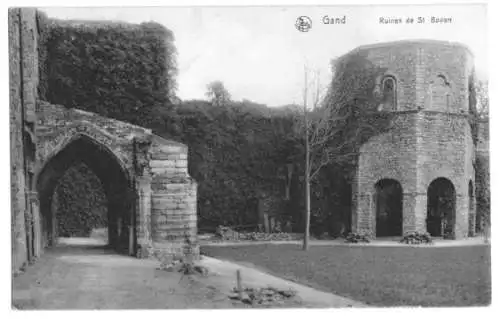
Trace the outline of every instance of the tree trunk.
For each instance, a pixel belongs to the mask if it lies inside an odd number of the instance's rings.
[[[307,110],[307,87],[308,83],[307,78],[307,71],[305,68],[304,77],[305,75],[304,84],[304,113],[305,135],[305,168],[304,172],[305,182],[305,215],[305,226],[303,244],[303,249],[304,251],[308,250],[309,244],[309,235],[310,213],[310,175],[311,171],[310,166],[310,156],[309,133],[309,126]]]
[[[310,163],[310,155],[308,131],[306,126],[305,151],[306,156],[305,171],[305,215],[306,213],[305,220],[305,226],[303,246],[303,250],[308,250],[309,244],[309,239],[310,217],[310,167],[309,169]],[[305,110],[305,119],[307,125],[307,110]]]
[[[303,250],[308,250],[309,246],[309,238],[310,218],[310,185],[309,174],[306,173],[305,178],[305,184],[306,182],[305,189],[305,201],[306,209],[305,214],[306,212],[304,237],[303,246]]]

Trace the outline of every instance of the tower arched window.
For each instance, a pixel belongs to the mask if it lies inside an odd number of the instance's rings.
[[[431,96],[430,95],[431,103],[431,107],[433,110],[445,112],[451,111],[452,106],[451,91],[451,87],[450,83],[445,75],[441,74],[437,74],[432,80],[430,84],[432,89]]]
[[[392,76],[385,76],[382,81],[382,85],[383,101],[384,109],[389,110],[397,110],[397,84],[396,79]]]

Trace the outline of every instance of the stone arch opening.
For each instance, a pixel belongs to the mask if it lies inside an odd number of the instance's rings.
[[[432,181],[429,186],[427,192],[427,219],[426,223],[427,231],[431,236],[449,238],[454,236],[455,213],[456,205],[456,195],[453,183],[448,179],[440,177]]]
[[[135,219],[135,199],[132,180],[127,171],[114,153],[107,147],[85,134],[78,134],[61,150],[47,160],[37,177],[36,186],[40,203],[40,209],[42,221],[42,238],[43,246],[53,246],[57,238],[57,217],[53,209],[53,199],[55,190],[60,180],[69,169],[82,164],[89,168],[101,182],[107,202],[108,245],[119,251],[134,249],[136,238],[134,231]]]
[[[383,101],[384,109],[388,110],[389,111],[393,111],[397,110],[397,82],[395,77],[390,75],[385,75],[382,81],[382,87]]]
[[[451,85],[446,76],[442,74],[438,74],[434,76],[431,82],[432,91],[431,94],[432,104],[432,108],[439,111],[449,111],[452,105],[451,94]]]
[[[398,181],[391,179],[382,179],[375,184],[375,200],[376,222],[376,237],[384,237],[401,236],[403,228],[402,226],[403,222],[403,217],[402,213],[403,207],[403,190],[401,185]]]

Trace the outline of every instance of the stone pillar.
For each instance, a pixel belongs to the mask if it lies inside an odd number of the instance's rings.
[[[50,207],[45,210],[48,214],[44,218],[44,225],[46,228],[42,235],[43,247],[50,247],[54,246],[57,242],[58,235],[57,218],[58,210],[60,206],[59,201],[57,187],[53,192],[51,199],[49,203]]]
[[[151,180],[152,180],[150,175],[146,175],[138,178],[136,185],[137,196],[136,207],[136,221],[137,251],[138,257],[147,257],[150,255],[152,247],[151,216],[151,203],[152,199]]]
[[[186,246],[186,235],[193,243],[196,239],[196,224],[197,220],[196,211],[196,191],[197,185],[187,177],[181,180],[176,180],[170,179],[160,180],[160,176],[155,176],[156,179],[152,197],[152,211],[151,215],[152,229],[152,238],[154,246],[162,255],[183,256],[187,248],[192,249]],[[198,255],[198,250],[195,246],[192,250]]]
[[[186,146],[154,136],[152,140],[152,145],[150,150],[151,158],[149,162],[153,179],[151,186],[152,197],[151,208],[151,233],[155,256],[160,259],[169,258],[186,258],[197,259],[199,255],[199,247],[197,241],[197,183],[188,175],[188,150]]]
[[[426,232],[427,201],[427,195],[424,193],[403,193],[403,237],[406,233],[415,231],[422,232]]]
[[[375,219],[374,209],[373,196],[369,192],[364,194],[358,194],[355,196],[356,206],[356,214],[354,214],[356,220],[353,220],[353,232],[360,233],[368,233],[371,237],[375,237],[375,228],[374,217]]]
[[[29,192],[29,199],[31,214],[33,217],[33,223],[34,245],[34,257],[40,257],[43,251],[42,234],[42,219],[40,218],[40,214],[38,196],[37,192]]]
[[[427,198],[427,193],[417,193],[415,196],[415,213],[416,219],[415,217],[416,222],[415,225],[416,231],[421,232],[426,232],[427,230],[427,203],[428,199]]]
[[[473,191],[472,197],[473,198],[469,197],[469,205],[468,214],[469,212],[468,221],[469,219],[468,226],[468,235],[469,237],[473,237],[475,236],[476,224],[476,196],[475,198],[474,193]]]
[[[57,245],[58,240],[59,236],[58,231],[58,221],[56,211],[52,211],[54,212],[51,212],[50,222],[51,230],[51,240],[50,245],[53,246]]]
[[[467,238],[468,234],[468,222],[469,224],[468,216],[469,206],[468,199],[468,195],[464,194],[457,194],[456,197],[455,218],[454,223],[454,239],[460,239]]]

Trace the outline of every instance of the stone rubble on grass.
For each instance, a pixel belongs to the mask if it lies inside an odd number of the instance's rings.
[[[182,260],[172,260],[167,262],[162,262],[157,269],[166,271],[171,272],[180,272],[186,275],[192,275],[196,274],[198,275],[207,276],[209,272],[205,266],[200,265],[190,262],[185,262]]]
[[[287,290],[274,288],[272,287],[265,288],[244,288],[241,295],[241,299],[237,288],[233,288],[228,297],[232,300],[238,300],[246,304],[253,305],[269,305],[282,303],[287,300],[294,298],[296,296],[297,292],[291,289]]]
[[[258,232],[239,232],[227,226],[219,226],[216,231],[215,236],[217,240],[226,241],[285,241],[294,240],[298,239],[296,234],[281,232],[270,233]],[[300,239],[302,235],[300,235],[299,238]]]

